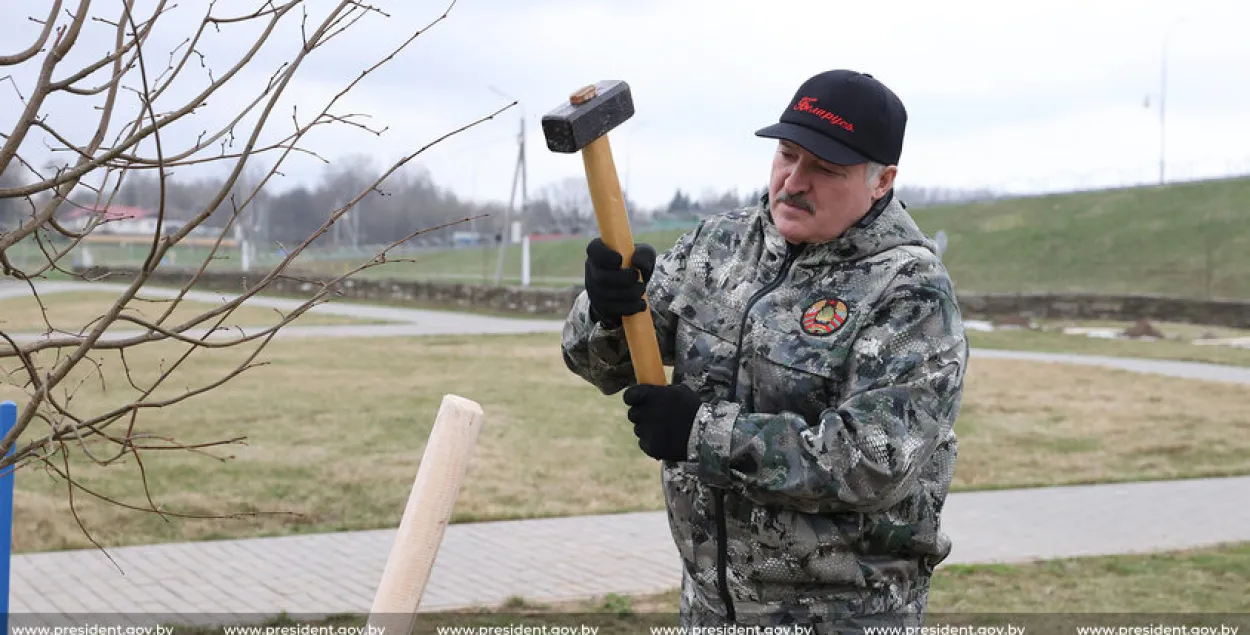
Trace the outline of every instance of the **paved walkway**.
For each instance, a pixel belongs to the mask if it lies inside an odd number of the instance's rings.
[[[561,331],[561,320],[496,317],[446,311],[437,311],[334,301],[311,307],[309,314],[331,315],[388,322],[384,324],[302,325],[298,320],[280,330],[277,337],[387,337],[433,335],[551,333]],[[37,288],[40,294],[73,291],[117,291],[124,287],[114,284],[59,281],[40,283]],[[244,302],[246,307],[273,308],[289,312],[304,303],[300,300],[266,297],[253,297]],[[228,294],[196,291],[184,294],[186,300],[219,304],[234,297]],[[123,323],[108,331],[101,339],[110,340],[133,337],[145,332]],[[0,298],[28,296],[31,292],[26,285],[0,285]],[[214,333],[211,337],[232,338],[261,331],[264,327],[231,328]],[[141,298],[172,297],[178,290],[144,287]],[[8,333],[19,343],[49,336],[42,333]],[[190,329],[185,334],[192,337],[203,337],[206,329]],[[57,333],[50,336],[58,339],[65,339],[68,335]]]
[[[973,349],[969,357],[1024,360],[1048,363],[1057,363],[1096,366],[1147,374],[1154,374],[1182,378],[1227,383],[1250,384],[1250,367],[1229,366],[1203,363],[1073,354],[981,349]]]
[[[13,561],[12,611],[16,613],[144,613],[213,614],[215,620],[234,614],[252,618],[284,611],[294,614],[368,613],[394,536],[393,529],[271,538],[126,547],[107,550],[116,566],[97,550],[17,555]],[[960,493],[950,495],[943,526],[955,541],[949,563],[986,563],[1189,548],[1250,539],[1250,477]],[[680,567],[663,512],[641,513],[451,525],[447,530],[423,600],[423,612],[500,604],[514,596],[540,601],[666,591],[679,585]]]
[[[108,549],[113,562],[98,550],[17,555],[12,561],[12,613],[175,613],[189,616],[210,614],[218,623],[233,614],[252,620],[281,612],[304,614],[367,613],[394,536],[393,529],[260,539],[155,545]],[[1250,477],[951,494],[943,524],[956,543],[948,563],[981,563],[1177,549],[1250,540]],[[679,564],[663,512],[453,525],[448,528],[421,609],[446,610],[501,603],[514,596],[540,601],[665,591],[679,585]],[[383,325],[289,327],[287,337],[348,337],[464,333],[558,332],[561,321],[493,318],[408,309],[334,303],[316,311],[394,321]],[[976,349],[972,356],[1093,365],[1147,373],[1250,384],[1250,369],[1177,362]],[[255,304],[289,309],[294,301],[257,298]],[[191,299],[217,299],[217,294],[194,294]],[[0,288],[0,296],[17,291]]]
[[[350,302],[329,302],[312,308],[309,312],[390,322],[386,324],[304,326],[297,322],[282,329],[277,337],[388,337],[429,335],[557,333],[563,329],[562,320],[494,317],[473,314],[379,306]],[[1137,359],[1074,354],[974,349],[971,354],[978,358],[998,358],[1099,366],[1144,373],[1221,382],[1250,383],[1250,368],[1175,361]],[[55,281],[38,283],[39,293],[51,293],[78,290],[120,290],[121,284]],[[245,305],[290,310],[302,304],[299,300],[258,296],[248,300]],[[193,291],[185,294],[185,299],[206,302],[217,302],[233,297],[228,294]],[[23,284],[0,284],[0,299],[30,294],[29,288]],[[126,329],[113,329],[103,339],[118,339],[138,335],[142,331]],[[143,297],[169,296],[178,293],[176,289],[144,288]],[[252,333],[261,329],[254,328],[232,329],[214,335],[218,337],[237,337],[241,332]],[[18,342],[45,337],[41,334],[9,333]],[[203,331],[188,331],[188,335],[199,336]]]

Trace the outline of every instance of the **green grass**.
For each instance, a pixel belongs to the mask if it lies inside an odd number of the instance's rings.
[[[1156,187],[1134,188],[928,208],[911,210],[919,225],[930,235],[943,228],[951,238],[945,259],[961,291],[990,292],[1051,291],[1089,291],[1107,293],[1143,293],[1190,297],[1250,298],[1250,178]]]
[[[486,416],[464,486],[456,503],[454,522],[662,509],[658,465],[639,451],[619,395],[605,396],[566,370],[559,354],[559,334],[274,341],[260,356],[267,365],[252,369],[218,389],[174,407],[139,411],[135,430],[190,444],[245,437],[245,442],[193,452],[142,450],[143,472],[132,455],[106,468],[94,464],[76,441],[64,445],[76,483],[74,509],[92,536],[105,546],[390,527],[398,523],[442,396],[451,393],[480,402]],[[1206,476],[1250,473],[1250,422],[1243,387],[1103,370],[1001,360],[982,360],[970,366],[963,413],[957,425],[961,443],[955,490]],[[38,463],[16,474],[14,549],[21,553],[91,546],[70,510],[65,480]],[[74,393],[67,407],[81,416],[128,403],[135,393],[116,354],[102,353],[83,367],[63,386]],[[251,351],[247,349],[198,352],[154,398],[167,398],[221,377]],[[184,346],[167,343],[140,347],[125,354],[136,387],[146,387]],[[157,504],[166,512],[206,518],[164,518],[152,512],[126,510],[93,495],[145,508],[144,474]],[[0,398],[26,402],[21,373],[2,374]],[[98,460],[116,455],[117,446],[100,441],[85,445]],[[50,352],[33,360],[42,367],[56,360]],[[25,438],[48,430],[38,419]],[[107,429],[123,436],[128,419]],[[65,469],[58,454],[51,465]],[[153,437],[146,445],[166,445]]]
[[[910,209],[921,228],[931,235],[940,229],[950,235],[945,259],[960,291],[977,293],[1081,291],[1107,293],[1157,294],[1186,297],[1250,298],[1250,177],[1209,182],[1055,195],[967,204]],[[463,281],[493,281],[497,254],[496,248],[455,250],[418,256],[415,263],[398,263],[374,269],[369,275],[399,277],[461,276]],[[581,279],[586,239],[573,240],[536,243],[531,246],[531,273],[538,285],[565,286]],[[647,242],[662,250],[672,246],[682,231],[637,233],[635,242]],[[520,271],[520,248],[512,245],[505,261],[505,274],[514,280]],[[334,264],[309,262],[307,266],[333,270]]]

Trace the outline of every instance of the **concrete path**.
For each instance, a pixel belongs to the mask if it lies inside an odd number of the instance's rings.
[[[561,331],[560,320],[492,317],[466,313],[414,309],[334,301],[316,305],[308,313],[390,322],[386,324],[335,325],[317,326],[294,323],[281,329],[277,337],[390,337],[432,335],[547,333]],[[40,294],[74,291],[119,291],[125,287],[116,284],[71,282],[45,282],[36,286]],[[266,297],[252,297],[243,304],[247,307],[272,308],[289,312],[304,303],[300,300]],[[189,292],[183,297],[187,300],[216,304],[228,301],[236,296],[209,292]],[[143,335],[145,331],[120,324],[103,335],[104,340],[125,339]],[[262,332],[265,328],[232,328],[216,331],[209,338],[227,339]],[[9,333],[13,339],[20,342],[51,338],[64,339],[72,337],[62,333]],[[30,289],[24,285],[5,285],[0,288],[0,299],[30,295]],[[140,296],[145,298],[172,297],[177,293],[177,289],[145,288]],[[193,329],[185,332],[186,336],[201,338],[208,332],[204,329]]]
[[[990,359],[1006,359],[1095,366],[1141,373],[1218,382],[1250,384],[1250,367],[1164,360],[1072,354],[983,349],[973,349],[969,358]]]
[[[211,614],[211,620],[260,618],[281,612],[305,615],[368,612],[395,533],[391,529],[231,541],[185,543],[108,549],[115,565],[98,550],[17,555],[13,561],[12,610],[16,613],[172,613],[190,622]],[[947,564],[988,563],[1191,548],[1250,539],[1250,477],[1243,477],[951,494],[944,515],[944,529],[953,537],[954,547]],[[553,601],[606,595],[663,592],[679,586],[680,566],[663,511],[627,514],[451,525],[447,530],[423,602],[423,612],[500,604],[517,595],[532,601]]]
[[[428,320],[448,321],[481,317],[476,315],[439,311],[433,311],[344,301],[331,299],[312,308],[309,313],[405,323],[418,323]],[[36,287],[39,294],[60,293],[74,291],[106,292],[117,293],[125,289],[124,285],[112,283],[93,283],[70,281],[40,282]],[[284,311],[290,311],[305,303],[301,300],[261,296],[254,296],[243,304],[248,307],[273,308]],[[238,297],[234,294],[200,291],[191,291],[183,294],[185,300],[214,304],[224,303]],[[31,290],[26,285],[9,283],[0,286],[0,299],[28,296]],[[145,287],[138,296],[142,298],[174,298],[179,293],[179,289],[158,287]],[[490,323],[513,321],[509,318],[482,318]],[[552,320],[538,320],[549,324]]]
[[[435,311],[347,302],[330,302],[315,307],[309,312],[392,322],[387,324],[306,326],[296,323],[282,329],[277,337],[389,337],[439,335],[558,333],[563,329],[562,320],[497,317],[447,311]],[[1183,378],[1250,384],[1250,368],[1197,363],[1072,354],[980,349],[972,349],[973,359],[1014,359],[1044,362],[1088,365]],[[39,293],[91,290],[117,291],[125,287],[119,284],[56,281],[38,283]],[[302,303],[298,300],[266,297],[248,299],[246,306],[267,307],[289,311]],[[232,295],[209,292],[188,292],[185,299],[213,303],[231,299]],[[0,299],[26,295],[31,292],[25,284],[0,284]],[[106,340],[134,337],[143,333],[138,329],[114,329],[103,336]],[[222,338],[256,333],[260,328],[235,328],[211,335]],[[144,288],[143,297],[170,297],[178,290],[163,288]],[[9,333],[16,341],[23,342],[49,337],[38,333]],[[203,337],[204,330],[188,331],[188,336]]]

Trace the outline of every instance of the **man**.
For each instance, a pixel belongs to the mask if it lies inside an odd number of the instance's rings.
[[[566,366],[608,395],[621,390],[642,451],[660,460],[670,526],[683,561],[682,614],[685,625],[801,624],[826,633],[882,623],[921,624],[932,572],[952,548],[939,522],[958,451],[953,427],[960,405],[968,349],[952,283],[929,240],[894,197],[893,186],[903,143],[907,112],[896,95],[868,74],[839,70],[818,74],[802,84],[777,122],[756,134],[778,140],[767,193],[758,207],[706,218],[656,262],[654,249],[640,244],[629,268],[597,238],[587,247],[586,284],[567,318],[562,346]],[[644,289],[665,364],[673,366],[672,386],[636,386],[621,319],[644,310]]]

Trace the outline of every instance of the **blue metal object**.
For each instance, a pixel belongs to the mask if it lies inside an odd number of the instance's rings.
[[[0,473],[0,556],[0,606],[3,610],[0,633],[7,633],[9,612],[12,544],[14,477],[13,467]],[[0,404],[0,437],[6,436],[15,425],[18,411],[16,403],[8,400]],[[7,455],[11,456],[15,452],[16,442],[8,450]]]

